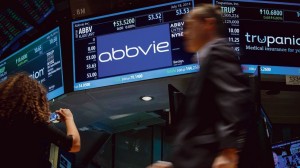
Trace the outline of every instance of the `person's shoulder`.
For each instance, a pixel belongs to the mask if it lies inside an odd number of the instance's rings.
[[[33,127],[32,127],[35,132],[40,133],[41,136],[44,136],[44,134],[49,134],[51,132],[56,132],[53,130],[57,129],[51,124],[45,123],[37,123],[36,125],[35,123]]]
[[[221,39],[217,41],[210,46],[210,55],[212,55],[212,57],[217,59],[232,60],[236,60],[238,59],[238,55],[234,50],[232,44],[228,42],[228,41],[224,39]]]
[[[229,43],[227,39],[223,38],[218,38],[220,39],[216,39],[213,41],[212,42],[210,46],[210,48],[215,49],[221,51],[221,50],[224,51],[224,50],[233,51],[233,46],[230,42]]]

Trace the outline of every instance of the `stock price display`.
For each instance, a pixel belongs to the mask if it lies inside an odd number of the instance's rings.
[[[59,30],[60,29],[56,28],[18,51],[15,53],[0,61],[0,82],[6,80],[8,76],[17,72],[24,71],[30,74],[29,76],[37,80],[47,88],[48,92],[48,99],[52,99],[64,93],[62,71],[61,53],[60,42],[60,37]]]
[[[92,82],[101,79],[128,74],[128,76],[117,78],[111,83],[121,82],[147,78],[141,72],[153,69],[158,69],[186,64],[190,64],[190,57],[184,58],[186,53],[182,50],[183,23],[182,19],[185,14],[189,13],[194,3],[188,0],[183,2],[175,2],[137,9],[114,14],[76,21],[72,22],[73,36],[73,58],[75,62],[74,69],[74,89],[79,90],[83,88],[90,87]],[[101,84],[97,83],[96,85],[110,85],[109,83]],[[153,63],[148,62],[153,60]]]
[[[298,30],[300,30],[300,19],[299,15],[300,3],[290,3],[275,1],[277,2],[267,1],[262,2],[258,1],[248,1],[244,0],[234,1],[222,1],[216,0],[215,3],[221,6],[222,12],[223,12],[224,22],[227,26],[228,33],[229,35],[228,40],[234,44],[234,50],[240,53],[241,62],[245,64],[267,65],[282,66],[299,66],[300,58],[300,38]]]

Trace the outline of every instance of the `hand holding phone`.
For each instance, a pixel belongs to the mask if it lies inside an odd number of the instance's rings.
[[[55,112],[52,112],[50,113],[50,117],[49,121],[53,123],[56,123],[60,122],[60,118],[59,114]]]

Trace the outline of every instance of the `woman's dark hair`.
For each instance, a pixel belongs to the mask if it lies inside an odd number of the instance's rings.
[[[24,72],[20,72],[13,75],[9,77],[4,81],[0,83],[0,121],[6,124],[11,125],[23,123],[33,123],[31,124],[40,123],[46,123],[49,118],[49,105],[47,99],[47,92],[44,86],[36,80],[31,78],[28,74]]]

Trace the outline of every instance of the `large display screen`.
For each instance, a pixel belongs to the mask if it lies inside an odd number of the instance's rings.
[[[262,74],[300,75],[300,32],[299,34],[300,26],[300,3],[296,3],[280,2],[280,0],[269,1],[265,0],[214,0],[214,3],[221,6],[223,12],[224,22],[228,27],[229,41],[235,44],[234,49],[240,53],[240,59],[243,64],[244,71],[247,72],[252,73],[256,70],[256,65],[261,65],[261,70]]]
[[[10,8],[8,8],[0,12],[0,46],[1,50],[0,51],[0,55],[6,51],[9,47],[24,35],[33,29],[33,26],[20,15],[18,15],[15,11]]]
[[[6,56],[7,54],[5,52],[10,49],[14,51],[16,47],[14,46],[16,45],[18,46],[17,42],[21,41],[20,39],[34,29],[36,29],[55,9],[54,5],[53,0],[11,0],[6,3],[1,3],[0,10],[0,57],[4,52]]]
[[[182,41],[184,23],[182,20],[183,16],[189,12],[193,7],[194,3],[190,0],[184,0],[168,3],[131,10],[72,22],[74,74],[74,91],[118,84],[176,75],[189,73],[198,71],[199,67],[197,63],[195,65],[192,61],[193,54],[184,52]]]
[[[63,76],[62,65],[61,49],[60,38],[60,33],[59,28],[56,28],[29,44],[15,53],[0,61],[0,82],[1,82],[7,79],[8,75],[21,71],[24,71],[29,73],[31,77],[37,80],[47,88],[48,92],[47,96],[49,100],[61,95],[64,94]]]
[[[276,168],[289,168],[293,167],[297,168],[300,167],[300,138],[295,138],[297,139],[287,140],[289,141],[280,142],[273,144],[272,147],[274,162]]]

